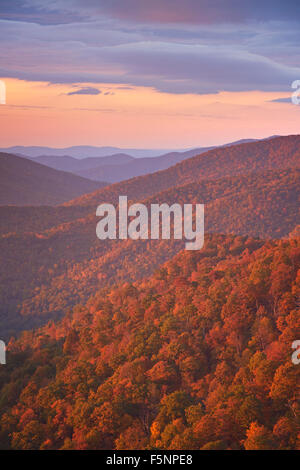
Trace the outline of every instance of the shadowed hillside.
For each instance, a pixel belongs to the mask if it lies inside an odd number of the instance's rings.
[[[75,173],[88,178],[100,181],[106,181],[113,183],[129,179],[138,176],[144,175],[166,169],[173,165],[190,158],[204,153],[217,147],[202,147],[180,152],[170,152],[156,157],[138,158],[126,162],[116,166],[114,161],[110,161],[114,156],[102,160],[98,159],[100,165],[93,168],[88,168],[83,170],[75,171]],[[257,141],[254,139],[245,139],[220,146],[220,148],[224,148],[235,145]],[[268,139],[275,138],[273,136]]]
[[[113,183],[126,180],[134,177],[152,173],[166,169],[175,164],[184,160],[203,153],[209,150],[209,148],[201,148],[197,149],[194,149],[183,152],[171,152],[157,157],[139,158],[132,159],[123,163],[116,164],[114,157],[114,155],[106,158],[101,161],[99,166],[92,167],[74,172],[75,173],[88,178],[99,181],[104,180]]]
[[[123,153],[100,157],[88,157],[83,159],[79,159],[65,155],[61,156],[47,155],[43,155],[30,159],[36,162],[59,170],[72,172],[78,174],[85,171],[90,171],[93,180],[100,179],[95,178],[92,170],[99,165],[108,165],[113,166],[117,165],[122,165],[131,161],[135,161],[135,158]]]
[[[65,172],[59,171],[21,157],[10,154],[0,153],[0,205],[56,205],[64,202],[70,199],[95,190],[95,189],[105,186],[105,183],[95,182],[82,177]]]

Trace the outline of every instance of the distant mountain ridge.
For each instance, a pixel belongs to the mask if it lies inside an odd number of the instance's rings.
[[[103,201],[112,202],[117,201],[119,194],[127,194],[128,198],[143,199],[170,188],[208,179],[216,179],[269,170],[292,168],[300,168],[300,135],[287,136],[224,147],[219,147],[182,161],[167,169],[116,183],[90,194],[81,197],[73,201],[69,201],[66,205],[97,205]]]
[[[98,157],[110,155],[117,153],[125,153],[135,157],[141,157],[139,158],[155,156],[169,152],[174,150],[172,149],[146,149],[122,148],[111,146],[103,146],[101,147],[85,145],[80,145],[78,146],[73,146],[61,148],[55,148],[43,146],[15,146],[4,148],[0,148],[0,152],[4,152],[18,154],[32,158],[42,155],[56,156],[67,155],[76,158]]]
[[[206,148],[202,148],[189,150],[185,152],[172,152],[156,157],[134,158],[125,162],[124,160],[118,164],[109,162],[109,159],[114,159],[115,155],[105,158],[105,160],[97,159],[100,165],[74,172],[81,176],[98,181],[104,179],[111,183],[115,183],[135,177],[156,172],[162,170],[164,170],[186,159],[205,152],[211,149],[210,147]]]
[[[123,162],[117,167],[112,164],[108,159],[113,159],[114,155],[105,159],[105,162],[99,158],[100,165],[95,167],[77,171],[74,173],[98,181],[107,181],[111,183],[119,182],[125,180],[135,177],[144,175],[167,169],[172,166],[185,160],[220,147],[212,146],[210,147],[204,147],[196,148],[181,152],[170,152],[157,157],[135,158],[123,163]],[[219,146],[223,148],[244,143],[256,142],[256,139],[245,139]],[[107,160],[109,164],[105,164]]]
[[[59,156],[43,155],[36,157],[30,158],[31,160],[56,169],[63,171],[67,171],[84,176],[79,173],[90,170],[95,169],[99,166],[103,166],[107,165],[115,167],[117,165],[122,165],[126,164],[130,162],[139,160],[127,154],[123,153],[119,153],[111,155],[100,157],[90,157],[79,159],[67,155]],[[94,176],[92,179],[97,180]],[[93,175],[93,172],[90,173]]]
[[[0,152],[18,154],[32,158],[38,157],[42,155],[53,156],[62,156],[67,155],[75,158],[104,157],[118,153],[124,153],[136,158],[156,157],[168,153],[183,153],[193,149],[194,148],[186,149],[150,149],[128,148],[123,148],[112,146],[100,146],[82,145],[58,148],[43,146],[22,146],[15,146],[0,148]],[[234,143],[247,143],[259,140],[266,140],[264,139],[241,139],[237,141],[221,145],[222,146],[232,145]],[[205,147],[208,148],[215,148],[216,146]],[[279,137],[277,136],[271,136],[269,138]]]
[[[201,147],[183,151],[174,151],[161,154],[162,155],[149,156],[138,158],[124,152],[105,156],[97,156],[82,158],[79,159],[72,156],[66,155],[54,156],[56,155],[41,155],[37,157],[26,157],[43,164],[56,169],[71,172],[83,177],[98,181],[106,181],[111,183],[115,183],[135,177],[164,170],[188,158],[204,153],[218,147],[212,146],[210,147]],[[225,144],[220,146],[221,148],[244,143],[256,142],[258,139],[243,139],[238,141]],[[265,140],[274,138],[276,136],[272,136]]]

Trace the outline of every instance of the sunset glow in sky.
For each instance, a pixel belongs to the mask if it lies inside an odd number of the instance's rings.
[[[129,0],[124,1],[62,0],[47,2],[40,0],[17,0],[13,2],[3,0],[0,5],[0,79],[5,81],[7,89],[6,105],[0,105],[0,134],[2,147],[13,145],[43,145],[60,147],[81,144],[131,147],[182,148],[223,143],[243,138],[257,138],[277,134],[299,134],[300,107],[290,103],[292,81],[300,79],[300,11],[298,2],[259,2],[255,0],[248,5],[234,0],[216,2],[189,0],[183,2],[167,0],[163,1]]]

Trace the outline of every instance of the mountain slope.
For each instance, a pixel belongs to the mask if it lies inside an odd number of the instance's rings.
[[[24,212],[3,207],[0,211],[6,218],[6,223],[1,223],[0,254],[0,328],[6,338],[23,329],[38,325],[50,318],[58,318],[65,309],[82,302],[99,287],[149,276],[164,262],[169,259],[182,248],[184,242],[171,240],[155,241],[109,240],[101,241],[96,238],[95,230],[98,220],[95,215],[96,207],[103,202],[116,204],[120,195],[127,195],[130,201],[149,203],[158,202],[205,203],[205,232],[233,233],[265,238],[278,238],[286,236],[299,224],[299,170],[293,168],[258,171],[267,168],[299,165],[299,136],[290,136],[266,142],[249,143],[209,152],[201,156],[187,160],[165,171],[115,184],[96,192],[76,199],[52,211],[33,208],[29,208]],[[236,173],[236,175],[213,179],[213,175]],[[210,157],[215,162],[208,166]],[[203,179],[205,174],[209,176],[208,180]]]
[[[177,186],[206,179],[216,179],[228,176],[240,175],[252,172],[261,172],[267,170],[290,168],[298,168],[300,164],[300,136],[294,136],[280,137],[252,143],[247,143],[214,149],[183,161],[165,170],[113,184],[100,190],[67,203],[69,205],[97,205],[104,201],[117,202],[119,195],[127,195],[129,199],[143,199],[167,189]]]
[[[31,157],[33,160],[59,170],[69,171],[87,178],[98,181],[105,181],[113,183],[129,179],[134,177],[152,173],[166,169],[173,165],[184,160],[216,148],[217,147],[204,147],[202,148],[196,148],[185,151],[177,151],[141,158],[134,158],[128,154],[122,153],[115,154],[108,156],[91,157],[79,159],[65,155],[43,155],[36,157]],[[258,140],[252,139],[246,139],[222,145],[221,148],[224,148],[245,143],[255,142]],[[276,136],[272,136],[265,140],[273,139]]]
[[[55,205],[94,190],[105,185],[105,183],[95,182],[66,172],[62,172],[14,155],[4,153],[0,153],[0,205]]]
[[[3,334],[9,335],[21,329],[41,324],[49,318],[56,318],[61,315],[64,309],[85,301],[97,288],[117,282],[131,281],[151,275],[160,264],[168,260],[183,247],[183,241],[166,240],[160,241],[152,240],[109,240],[103,241],[96,238],[95,230],[98,219],[95,215],[95,206],[62,206],[67,212],[57,213],[58,226],[46,226],[47,214],[40,208],[39,214],[43,220],[35,233],[11,233],[13,226],[22,225],[23,214],[14,212],[12,219],[7,221],[8,233],[0,238],[0,327]],[[201,181],[170,189],[142,201],[148,206],[152,203],[205,203],[205,233],[232,233],[267,238],[274,238],[287,236],[299,222],[300,170],[278,170],[215,180]],[[84,215],[84,210],[92,210],[89,216]],[[16,215],[20,217],[19,223],[15,219]],[[29,217],[30,211],[23,215]],[[52,224],[54,219],[50,213]]]
[[[211,148],[205,148],[193,149],[182,152],[171,152],[153,157],[136,158],[124,153],[118,153],[106,156],[81,158],[81,159],[65,155],[58,156],[54,155],[43,155],[32,157],[27,157],[36,162],[59,170],[71,172],[83,177],[98,181],[106,181],[111,183],[125,180],[133,177],[155,172],[169,167],[183,160],[207,151]]]
[[[76,171],[76,174],[98,181],[104,180],[113,183],[129,179],[135,177],[156,172],[162,170],[166,169],[173,165],[186,159],[205,152],[209,150],[209,148],[201,148],[197,149],[193,149],[185,152],[172,152],[157,157],[137,158],[131,160],[117,165],[112,161],[112,164],[109,159],[115,156],[107,157],[105,161],[101,161],[99,166],[92,167],[87,169]]]
[[[291,342],[300,335],[300,314],[297,302],[300,292],[300,239],[266,243],[246,237],[208,236],[203,250],[196,252],[182,252],[158,270],[154,276],[144,281],[120,286],[113,289],[101,289],[85,305],[77,306],[72,313],[65,309],[65,318],[56,325],[52,322],[38,332],[29,332],[9,345],[7,366],[0,368],[0,448],[10,449],[37,449],[186,449],[256,449],[299,449],[299,388],[300,368],[291,361]]]
[[[107,158],[106,162],[100,161],[100,165],[95,167],[77,171],[75,173],[88,178],[101,181],[107,181],[111,183],[119,182],[125,180],[135,177],[152,173],[169,168],[169,167],[189,158],[205,153],[216,148],[215,145],[211,147],[206,147],[196,148],[180,152],[170,152],[156,157],[138,158],[121,164],[117,168],[116,166],[112,167],[111,164],[114,163]],[[220,148],[224,148],[245,143],[256,142],[256,139],[246,139],[230,143],[220,146]],[[273,136],[268,139],[274,138]]]

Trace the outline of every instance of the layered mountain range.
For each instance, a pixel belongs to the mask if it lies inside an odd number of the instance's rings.
[[[259,142],[249,143],[214,149],[184,161],[163,171],[135,178],[108,186],[55,207],[0,208],[1,254],[1,329],[7,337],[26,328],[39,325],[51,318],[58,318],[77,303],[84,303],[93,292],[106,285],[139,279],[150,275],[162,264],[183,248],[182,241],[118,240],[97,240],[95,232],[97,218],[95,214],[98,204],[105,202],[117,204],[119,195],[127,195],[131,202],[142,202],[147,205],[154,202],[205,203],[205,233],[232,233],[264,238],[281,238],[287,236],[299,222],[299,178],[300,136],[287,136]]]
[[[198,155],[216,147],[207,147],[195,148],[183,151],[177,151],[165,152],[158,150],[130,149],[120,149],[113,147],[102,147],[80,146],[71,147],[63,149],[56,149],[44,147],[18,147],[3,149],[3,151],[25,157],[42,164],[58,170],[67,171],[92,180],[114,183],[134,177],[166,169],[175,164],[188,158]],[[255,139],[245,139],[223,145],[222,147],[237,145],[242,143],[255,142]],[[269,139],[275,138],[272,135]]]
[[[299,366],[293,362],[291,345],[299,338],[300,254],[299,246],[300,136],[288,136],[209,150],[161,171],[109,185],[59,204],[24,206],[0,206],[0,337],[7,342],[6,365],[0,367],[0,449],[201,449],[206,450],[237,449],[299,449]],[[152,203],[205,204],[205,241],[202,250],[186,251],[182,240],[99,240],[96,236],[96,207],[102,203],[117,204],[120,195],[128,196],[129,203],[142,202],[148,209]],[[78,177],[25,159],[6,155],[14,167],[13,177],[7,173],[5,184],[11,187],[10,197],[16,192],[18,201],[26,203],[30,194],[29,180],[32,185],[32,199],[49,200],[50,185],[55,194],[60,174]],[[47,180],[46,173],[53,170],[53,179]]]

